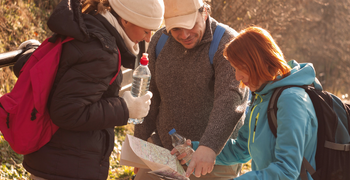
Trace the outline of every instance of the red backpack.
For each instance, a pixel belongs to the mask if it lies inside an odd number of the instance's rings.
[[[54,124],[50,118],[47,106],[48,99],[58,68],[63,44],[72,40],[74,38],[68,37],[62,40],[58,37],[54,43],[50,42],[48,38],[38,47],[30,57],[21,70],[20,75],[12,91],[0,97],[0,129],[5,139],[16,153],[21,154],[28,154],[36,151],[49,142],[54,133],[60,128]],[[118,73],[114,76],[110,82],[111,85],[120,71],[120,54],[119,52],[119,60]]]

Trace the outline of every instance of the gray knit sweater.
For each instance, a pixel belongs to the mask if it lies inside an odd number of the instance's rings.
[[[202,40],[197,46],[192,49],[186,49],[169,34],[165,32],[165,28],[159,30],[154,34],[148,47],[149,59],[150,59],[149,66],[152,76],[150,90],[153,94],[151,101],[151,108],[148,115],[144,120],[143,124],[135,126],[135,136],[145,140],[152,135],[152,138],[155,143],[170,150],[172,149],[171,139],[168,133],[171,129],[175,128],[178,133],[193,141],[200,141],[199,145],[203,145],[213,149],[218,155],[232,133],[238,121],[242,118],[246,105],[248,94],[248,90],[239,88],[239,83],[235,79],[234,70],[226,59],[222,56],[225,44],[233,38],[236,31],[228,27],[221,40],[217,51],[214,56],[213,64],[210,63],[208,53],[211,42],[213,38],[213,33],[217,25],[217,21],[210,17],[206,22],[206,29]],[[155,59],[155,47],[162,33],[169,35],[168,39],[157,59]]]

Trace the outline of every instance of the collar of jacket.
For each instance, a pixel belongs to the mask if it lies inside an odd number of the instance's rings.
[[[89,36],[89,33],[85,24],[82,13],[81,14],[80,2],[75,0],[72,1],[68,0],[62,0],[56,7],[55,9],[50,16],[47,22],[47,24],[50,30],[55,33],[66,36],[69,36],[84,42],[88,40]]]
[[[121,64],[126,68],[130,68],[133,69],[135,65],[135,62],[136,56],[130,52],[126,46],[124,41],[121,36],[118,32],[102,15],[99,14],[94,17],[99,20],[105,27],[114,38],[113,37],[113,41],[115,37],[115,41],[112,43],[115,44],[116,42],[117,47],[118,47],[121,54],[121,58],[122,60]]]
[[[58,34],[72,37],[77,40],[84,42],[87,42],[91,40],[91,38],[97,38],[101,43],[104,50],[111,53],[118,53],[118,47],[121,54],[122,61],[121,63],[124,67],[129,68],[134,68],[135,60],[136,56],[134,55],[127,49],[123,40],[117,31],[103,16],[99,15],[94,16],[87,14],[81,14],[80,1],[74,0],[62,0],[56,7],[54,11],[51,15],[47,23],[47,24],[51,31]]]

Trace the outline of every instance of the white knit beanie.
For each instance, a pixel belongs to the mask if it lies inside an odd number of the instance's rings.
[[[109,3],[112,8],[119,16],[125,20],[143,28],[148,29],[154,30],[158,29],[162,22],[164,13],[164,5],[163,0],[109,0]]]

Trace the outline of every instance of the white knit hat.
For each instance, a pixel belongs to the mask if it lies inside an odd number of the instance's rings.
[[[165,12],[164,16],[166,29],[169,32],[171,29],[176,28],[180,28],[191,29],[194,27],[197,17],[199,13],[199,8],[203,6],[203,1],[201,0],[164,0],[165,8]]]
[[[119,16],[125,20],[143,28],[148,29],[154,30],[158,29],[162,22],[164,13],[164,5],[163,0],[109,0],[109,3],[112,8]]]

